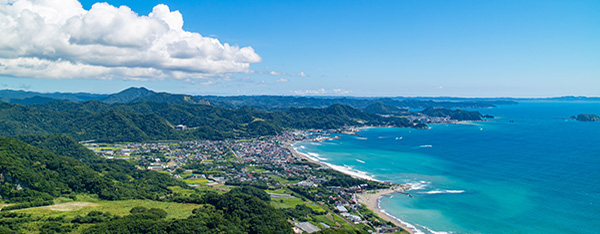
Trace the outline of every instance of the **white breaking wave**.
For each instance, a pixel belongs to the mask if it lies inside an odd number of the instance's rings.
[[[431,145],[420,145],[419,148],[430,148],[433,146]]]
[[[357,161],[364,164],[366,162],[358,159],[354,159]]]
[[[420,225],[418,225],[424,228],[429,232],[433,234],[449,234],[452,232],[445,232],[441,231],[437,232],[439,231],[434,231],[427,227]]]
[[[308,152],[304,153],[297,150],[297,148],[293,147],[294,150],[298,153],[314,161],[316,161],[320,162],[330,168],[348,175],[359,178],[364,179],[381,182],[373,177],[373,176],[368,174],[365,172],[357,170],[347,165],[341,166],[334,165],[330,163],[322,162],[327,160],[326,158],[322,158],[318,153]]]
[[[430,183],[426,181],[420,181],[418,182],[408,183],[410,186],[410,190],[421,190],[427,188]]]
[[[463,193],[466,191],[462,190],[446,190],[447,193]]]
[[[322,163],[335,170],[354,177],[370,180],[382,182],[378,180],[377,180],[371,175],[365,172],[357,170],[348,165],[340,166],[339,166],[324,162],[322,162]]]
[[[462,190],[431,190],[433,191],[423,192],[425,194],[448,194],[446,193],[452,194],[456,194],[463,193],[466,191]]]
[[[309,152],[305,153],[308,154],[311,158],[316,159],[320,161],[327,161],[328,159],[320,157],[320,154],[316,153]]]
[[[369,138],[363,137],[357,137],[357,139],[362,140],[366,140]]]

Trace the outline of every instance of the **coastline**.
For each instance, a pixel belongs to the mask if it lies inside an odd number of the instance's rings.
[[[380,218],[391,222],[405,231],[411,234],[416,234],[416,228],[412,225],[390,215],[381,208],[379,204],[380,200],[383,196],[390,195],[396,193],[401,193],[405,190],[398,186],[398,188],[378,190],[374,192],[368,192],[356,195],[357,201],[358,202],[365,205],[368,209],[374,212]]]
[[[389,214],[379,206],[380,199],[384,196],[396,193],[403,193],[409,185],[397,185],[390,189],[382,189],[359,194],[356,194],[358,202],[364,204],[367,208],[375,213],[380,218],[390,222],[411,234],[415,234],[417,230],[414,226],[395,217]],[[292,145],[299,142],[289,142],[284,145],[294,156],[322,166],[330,168],[350,176],[379,182],[383,182],[366,175],[362,175],[355,173],[351,173],[346,170],[342,170],[337,166],[320,161],[308,155],[298,152]]]

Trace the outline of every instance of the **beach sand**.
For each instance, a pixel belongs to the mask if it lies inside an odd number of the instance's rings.
[[[357,199],[359,203],[362,203],[367,206],[367,208],[375,213],[380,218],[393,223],[397,226],[401,228],[409,233],[414,234],[414,230],[396,219],[385,213],[379,208],[378,204],[378,200],[383,196],[395,193],[403,192],[407,185],[400,185],[393,189],[381,189],[374,192],[366,192],[361,194],[357,194]],[[289,143],[284,146],[289,149],[295,157],[305,159],[313,163],[315,163],[325,167],[331,167],[324,163],[298,152],[291,146],[294,143]],[[372,178],[368,178],[360,177],[367,180]],[[339,171],[346,174],[348,174],[344,171]],[[349,174],[348,175],[355,177],[355,175]]]
[[[368,209],[372,211],[378,216],[382,219],[389,221],[393,223],[397,226],[401,228],[409,233],[414,234],[413,230],[403,223],[392,217],[388,215],[381,210],[378,205],[379,200],[382,196],[405,191],[401,189],[382,189],[374,192],[366,192],[361,194],[357,194],[356,197],[358,202],[366,205]]]

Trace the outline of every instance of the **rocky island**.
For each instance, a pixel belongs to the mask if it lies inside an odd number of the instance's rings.
[[[593,114],[578,114],[577,116],[573,116],[569,119],[573,119],[578,121],[587,122],[595,122],[600,121],[600,116]]]

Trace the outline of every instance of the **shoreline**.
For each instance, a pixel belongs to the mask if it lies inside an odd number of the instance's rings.
[[[367,208],[375,213],[381,219],[391,222],[405,231],[411,234],[417,233],[417,229],[412,225],[397,218],[389,214],[379,206],[380,199],[384,196],[396,193],[404,193],[406,187],[411,185],[395,185],[393,188],[376,190],[375,192],[370,191],[368,192],[354,195],[358,198],[357,201],[367,206]],[[342,170],[336,167],[341,167],[326,163],[321,161],[303,153],[298,152],[292,145],[302,141],[298,141],[294,142],[289,142],[284,145],[295,157],[300,158],[324,167],[327,167],[353,177],[370,180],[378,182],[383,182],[368,176],[355,173],[351,173],[346,170]]]
[[[356,194],[357,202],[365,205],[368,209],[372,211],[380,218],[391,222],[405,231],[411,234],[417,233],[416,228],[412,225],[393,216],[389,214],[383,209],[380,206],[380,201],[382,197],[393,194],[398,193],[402,193],[405,191],[401,186],[397,186],[398,188],[387,189],[377,190],[374,192],[368,192],[360,194]]]

